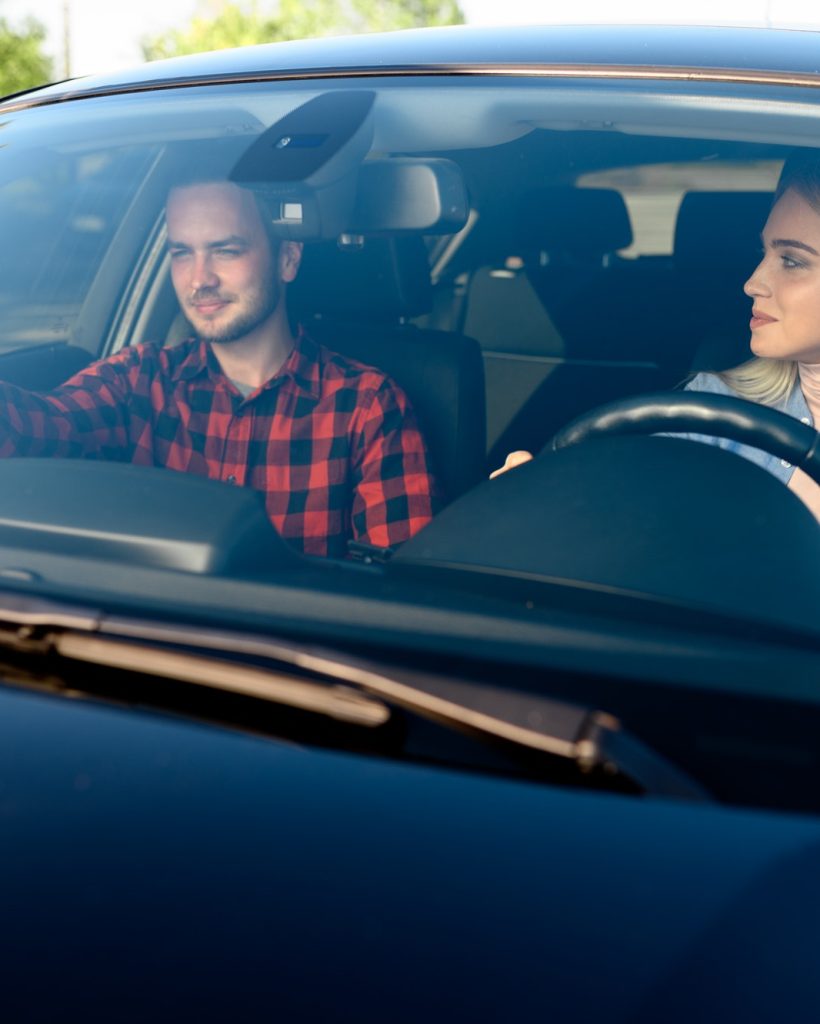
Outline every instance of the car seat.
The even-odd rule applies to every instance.
[[[468,285],[464,331],[480,340],[488,368],[488,401],[491,425],[491,463],[500,464],[506,452],[518,448],[539,449],[563,423],[588,408],[620,396],[663,386],[666,380],[656,358],[660,342],[648,304],[658,293],[657,272],[649,276],[636,260],[622,259],[617,252],[631,244],[632,230],[624,199],[616,190],[558,186],[539,189],[524,196],[518,215],[496,239],[500,247],[494,260],[473,271]]]
[[[341,248],[334,242],[306,243],[301,269],[287,296],[292,320],[301,322],[313,337],[330,348],[386,372],[405,390],[414,408],[431,453],[434,469],[448,499],[456,498],[486,476],[486,420],[484,367],[478,342],[461,334],[417,327],[408,319],[428,312],[433,301],[427,253],[422,237],[410,235],[396,238],[367,238],[362,244]]]
[[[771,207],[773,196],[770,192],[689,192],[683,197],[675,229],[674,260],[680,295],[679,314],[691,339],[691,372],[723,370],[751,359],[749,321],[752,300],[743,293],[743,286],[761,258],[761,233]]]

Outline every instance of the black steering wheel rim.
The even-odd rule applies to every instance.
[[[564,427],[552,438],[548,448],[556,450],[595,438],[617,434],[695,433],[729,439],[767,452],[801,469],[820,485],[820,433],[811,426],[773,408],[739,398],[702,392],[657,392],[613,401],[582,414]]]

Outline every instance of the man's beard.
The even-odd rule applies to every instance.
[[[272,316],[278,307],[281,297],[281,289],[275,281],[268,281],[258,296],[256,302],[236,319],[230,323],[223,325],[205,323],[204,327],[198,327],[197,332],[199,337],[211,343],[226,344],[240,341]],[[198,301],[212,297],[218,299],[218,294],[204,289],[192,296],[192,301]]]

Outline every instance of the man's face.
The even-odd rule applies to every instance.
[[[173,284],[181,307],[200,337],[211,342],[226,343],[243,339],[272,319],[281,298],[283,277],[278,253],[273,254],[255,202],[250,193],[230,182],[192,185],[171,190],[166,209],[166,217]]]

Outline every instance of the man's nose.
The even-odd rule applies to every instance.
[[[210,253],[195,255],[192,271],[191,286],[193,291],[197,291],[204,288],[214,288],[218,283],[218,278],[214,271],[212,259]]]

